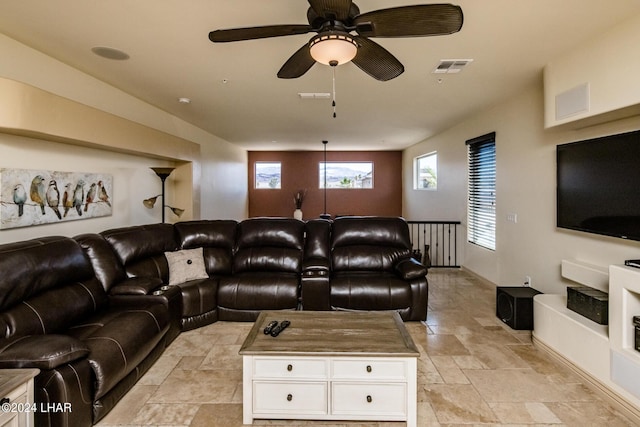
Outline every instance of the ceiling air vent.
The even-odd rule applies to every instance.
[[[447,74],[458,73],[471,62],[474,60],[472,59],[449,59],[445,60],[441,60],[440,63],[433,71],[434,74]]]
[[[330,93],[298,93],[298,96],[302,99],[330,99],[331,95]]]

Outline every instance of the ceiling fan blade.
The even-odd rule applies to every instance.
[[[310,25],[272,25],[268,26],[253,27],[217,30],[209,32],[209,39],[213,42],[230,42],[255,39],[303,34],[313,31]]]
[[[429,4],[425,5],[408,6],[377,10],[361,14],[354,19],[356,30],[360,35],[368,37],[409,37],[443,35],[455,33],[461,29],[463,22],[463,15],[462,10],[459,6],[450,4]]]
[[[315,64],[315,60],[310,56],[308,44],[305,44],[289,58],[277,73],[278,78],[288,79],[297,78],[304,74]]]
[[[365,37],[355,35],[355,39],[359,46],[355,58],[351,61],[367,74],[376,79],[382,81],[388,81],[398,76],[404,72],[404,67],[401,62],[383,47]]]
[[[352,0],[308,0],[311,7],[319,16],[328,19],[336,20],[344,22],[349,18],[349,13],[351,9]]]

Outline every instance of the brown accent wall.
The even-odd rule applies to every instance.
[[[307,195],[302,207],[303,219],[317,218],[324,210],[324,190],[319,188],[319,163],[325,159],[322,151],[315,152],[309,151],[249,151],[248,156],[249,183],[248,200],[250,217],[261,216],[276,216],[291,217],[295,208],[293,197],[295,192],[300,189],[307,189]],[[340,215],[363,215],[400,216],[402,212],[402,152],[398,151],[359,152],[327,151],[327,161],[370,161],[374,163],[374,189],[327,189],[327,212],[333,216]],[[255,189],[255,169],[254,164],[259,161],[281,161],[282,189]]]

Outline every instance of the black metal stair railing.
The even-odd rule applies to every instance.
[[[459,268],[458,261],[457,245],[458,235],[458,226],[462,223],[459,221],[407,221],[409,226],[413,250],[413,256],[428,267],[437,268]]]

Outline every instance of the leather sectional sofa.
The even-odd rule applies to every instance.
[[[36,426],[89,426],[100,420],[153,364],[167,346],[179,333],[218,321],[254,321],[261,310],[397,310],[404,320],[425,320],[428,294],[427,269],[412,258],[408,226],[401,217],[343,217],[332,221],[318,219],[305,222],[284,218],[253,218],[238,222],[231,220],[206,220],[125,227],[71,238],[53,236],[0,246],[0,368],[38,368],[42,371],[36,378],[36,402],[71,403],[72,412],[36,413]]]
[[[0,368],[39,368],[42,372],[36,377],[35,398],[38,405],[71,403],[71,412],[35,412],[36,426],[88,426],[105,415],[155,361],[166,347],[166,335],[170,325],[170,314],[163,303],[149,298],[112,298],[95,276],[92,266],[81,247],[75,240],[64,237],[46,237],[0,246]]]

